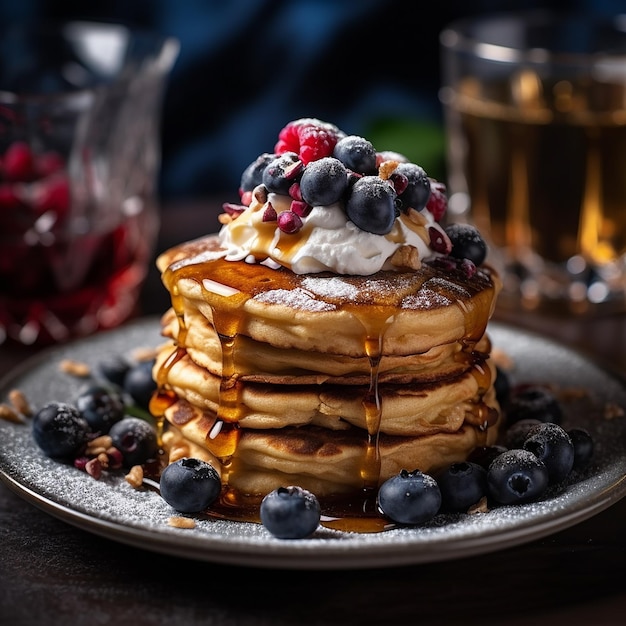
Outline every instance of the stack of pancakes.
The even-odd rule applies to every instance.
[[[238,494],[262,496],[278,486],[299,485],[322,497],[374,488],[402,469],[430,472],[466,458],[475,447],[494,444],[500,416],[494,389],[495,368],[490,361],[490,344],[486,331],[499,287],[497,276],[484,265],[471,277],[455,267],[424,264],[411,272],[382,271],[370,276],[346,276],[329,273],[298,275],[285,268],[273,269],[261,264],[224,260],[217,235],[179,245],[163,253],[157,262],[173,306],[162,318],[162,331],[167,340],[159,351],[154,374],[165,401],[163,442],[171,462],[185,455],[207,459],[220,471],[223,483]]]

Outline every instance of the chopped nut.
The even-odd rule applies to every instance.
[[[403,245],[395,251],[391,258],[391,262],[394,266],[418,270],[421,266],[421,262],[418,251],[414,246],[407,245]]]
[[[174,527],[179,528],[190,529],[195,528],[196,524],[194,520],[190,518],[181,517],[175,516],[177,517],[170,517],[168,521],[168,525]]]
[[[101,449],[105,450],[112,446],[112,438],[108,435],[101,435],[89,441],[88,446],[89,450]]]
[[[470,507],[467,512],[468,514],[487,513],[489,510],[487,497],[483,496],[478,502]]]
[[[219,214],[217,220],[218,218],[219,223],[223,225],[226,225],[233,221],[233,217],[226,213],[221,213],[223,214]]]
[[[33,412],[31,407],[24,393],[18,389],[14,389],[9,392],[8,396],[9,400],[17,412],[27,417],[32,416]]]
[[[383,161],[380,165],[378,171],[378,175],[382,180],[387,180],[393,172],[398,166],[400,162],[393,160],[389,160],[387,161]]]
[[[68,359],[63,359],[59,364],[59,369],[63,372],[70,375],[81,378],[85,378],[91,376],[91,370],[90,366],[85,363]]]
[[[102,452],[96,456],[96,458],[100,463],[102,469],[108,469],[109,465],[109,458],[106,452]]]
[[[144,475],[143,472],[143,468],[139,465],[134,465],[125,476],[125,480],[133,487],[137,489],[141,487],[143,483],[143,479]]]
[[[24,423],[24,421],[21,417],[19,413],[12,407],[7,404],[3,403],[0,406],[0,419],[15,423]]]

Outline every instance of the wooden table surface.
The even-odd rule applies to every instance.
[[[300,572],[228,566],[182,559],[133,548],[94,535],[53,518],[21,499],[0,482],[0,625],[137,626],[157,624],[231,626],[323,625],[506,624],[532,624],[536,626],[560,624],[626,624],[626,498],[590,519],[541,540],[497,552],[436,563],[374,570]],[[544,334],[586,353],[621,374],[626,374],[626,314],[592,320],[542,318],[526,314],[497,313],[496,318]],[[212,203],[165,207],[159,249],[217,229],[216,212]],[[143,311],[148,314],[162,312],[169,302],[154,269],[144,290]],[[15,365],[32,354],[33,350],[0,347],[0,375],[9,372]]]

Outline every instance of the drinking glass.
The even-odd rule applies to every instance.
[[[117,24],[71,22],[26,28],[6,26],[0,34],[0,342],[15,341],[25,344],[60,342],[119,325],[136,311],[139,293],[153,256],[159,224],[156,188],[160,161],[160,113],[165,81],[178,53],[178,41],[148,32],[136,32]]]
[[[474,223],[488,238],[490,260],[501,272],[504,285],[498,305],[545,312],[585,314],[626,310],[626,16],[602,19],[581,15],[532,12],[463,19],[451,24],[440,34],[443,82],[440,94],[446,117],[448,176],[451,215]]]

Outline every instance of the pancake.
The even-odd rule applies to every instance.
[[[183,454],[194,454],[217,466],[223,479],[229,488],[245,496],[261,496],[280,486],[297,484],[322,497],[358,492],[366,486],[372,488],[405,468],[418,469],[431,474],[452,463],[465,460],[473,448],[495,444],[494,428],[485,430],[468,424],[453,433],[438,433],[417,437],[395,437],[381,434],[377,440],[376,453],[360,429],[333,431],[314,426],[284,428],[277,431],[241,429],[226,467],[207,449],[206,440],[214,422],[205,415],[178,426],[170,424],[167,443],[169,448],[175,451],[178,444],[183,445]]]
[[[381,271],[369,276],[340,276],[333,274],[297,275],[285,268],[274,269],[258,263],[225,261],[218,236],[209,236],[183,244],[161,254],[157,261],[165,286],[175,297],[182,316],[199,314],[223,336],[243,335],[261,343],[285,350],[294,349],[328,354],[370,358],[373,352],[397,356],[422,354],[434,347],[461,341],[475,343],[483,336],[494,306],[498,283],[490,268],[481,268],[471,277],[458,270],[442,269],[425,264],[417,271],[407,272]]]
[[[367,356],[357,357],[293,349],[287,350],[269,345],[239,334],[236,339],[237,345],[236,375],[243,381],[283,384],[308,384],[337,383],[347,385],[361,385],[370,383],[371,363]],[[468,355],[463,339],[455,342],[434,346],[424,353],[398,356],[382,354],[378,367],[378,382],[405,384],[415,382],[430,382],[462,373],[471,367],[472,355]],[[189,358],[215,376],[222,376],[222,345],[214,327],[193,306],[185,309],[185,345]],[[171,308],[162,318],[163,335],[176,341],[179,333],[178,319]],[[488,353],[490,348],[486,334],[474,346],[474,351]]]
[[[491,363],[476,355],[476,361],[471,369],[457,376],[446,378],[427,384],[416,385],[378,384],[378,400],[381,406],[377,429],[386,434],[418,436],[435,432],[454,432],[465,422],[480,425],[484,422],[487,400],[483,388],[489,388],[494,374]],[[237,385],[238,425],[243,428],[260,429],[273,429],[312,424],[335,430],[343,430],[350,425],[368,430],[368,411],[363,401],[369,392],[369,386],[326,384],[295,385],[254,383],[238,380]],[[199,410],[218,414],[222,379],[198,367],[187,354],[175,362],[168,370],[168,383],[177,396]],[[165,345],[157,357],[156,368],[160,369],[174,351],[173,345]],[[493,398],[489,397],[492,408],[497,409]]]

